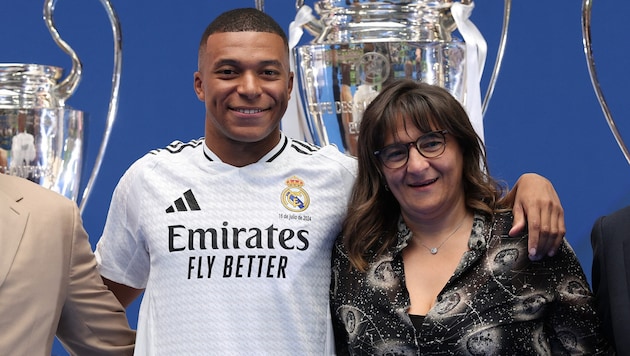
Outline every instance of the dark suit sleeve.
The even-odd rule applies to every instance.
[[[71,353],[81,355],[132,355],[135,336],[135,332],[129,328],[124,308],[120,305],[115,297],[104,285],[96,267],[96,261],[79,213],[76,204],[72,203],[72,213],[62,218],[62,223],[67,225],[67,233],[72,235],[72,250],[69,258],[70,262],[68,274],[68,289],[57,332],[58,337],[62,343]]]
[[[596,299],[597,308],[603,323],[603,329],[610,341],[614,342],[618,355],[630,355],[630,222],[630,205],[599,219],[595,223],[591,235],[591,241],[593,249],[592,283]]]
[[[599,217],[592,228],[591,237],[591,243],[593,251],[592,272],[592,284],[596,307],[602,322],[602,330],[609,340],[614,344],[611,319],[610,305],[608,272],[606,266],[604,255],[605,248],[604,244],[602,228],[603,217]]]

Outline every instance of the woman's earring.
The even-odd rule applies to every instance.
[[[385,190],[389,192],[390,190],[388,184],[385,184],[384,186]]]

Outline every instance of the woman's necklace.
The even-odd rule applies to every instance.
[[[424,247],[433,255],[437,254],[440,248],[458,231],[465,221],[468,214],[466,214],[462,220],[452,233],[450,233],[442,242],[439,246],[431,248],[427,246],[423,243],[420,240],[420,244]]]

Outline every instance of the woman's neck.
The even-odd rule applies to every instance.
[[[435,245],[435,243],[442,243],[445,239],[449,239],[461,229],[465,222],[472,218],[472,212],[464,206],[461,206],[440,217],[432,217],[411,219],[403,217],[406,224],[412,232],[414,240],[422,241],[425,244]]]

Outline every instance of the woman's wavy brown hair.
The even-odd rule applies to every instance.
[[[395,133],[397,125],[401,120],[414,126],[424,133],[436,130],[448,130],[448,135],[457,141],[464,156],[463,183],[467,207],[491,216],[494,211],[501,208],[505,188],[491,177],[488,172],[484,144],[476,133],[463,107],[449,92],[440,87],[405,79],[395,81],[386,86],[381,92],[367,107],[360,125],[357,154],[358,162],[358,175],[350,198],[347,216],[343,224],[342,232],[345,245],[349,253],[349,258],[355,268],[365,270],[369,260],[384,253],[396,243],[397,222],[400,215],[400,205],[393,195],[385,187],[385,179],[381,173],[382,163],[373,152],[383,147],[385,138],[388,133]]]

